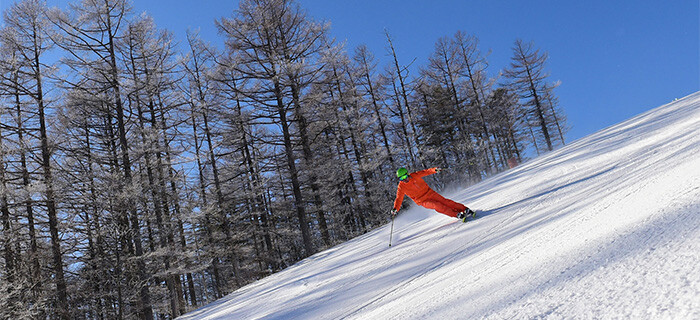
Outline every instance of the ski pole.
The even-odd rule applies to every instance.
[[[391,247],[391,245],[393,234],[394,218],[395,215],[392,215],[392,220],[390,236],[389,247]]]

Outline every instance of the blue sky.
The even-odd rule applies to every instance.
[[[535,43],[536,47],[549,53],[548,69],[551,81],[559,80],[563,83],[556,91],[571,128],[566,140],[572,141],[647,110],[700,90],[700,0],[648,1],[617,1],[493,0],[489,1],[427,0],[297,0],[314,19],[331,22],[331,35],[346,42],[350,52],[359,44],[366,44],[381,62],[387,61],[384,29],[388,30],[394,39],[401,64],[407,64],[414,60],[412,71],[415,76],[418,67],[425,65],[437,39],[462,30],[479,38],[482,52],[490,52],[488,73],[493,76],[510,63],[512,43],[518,38]],[[199,28],[203,37],[214,45],[221,47],[224,39],[217,34],[213,19],[229,17],[237,7],[237,0],[172,0],[166,1],[140,0],[132,4],[136,12],[147,11],[160,27],[169,29],[182,40],[188,28]],[[49,6],[66,7],[66,0],[47,0]],[[10,1],[0,0],[3,10]]]

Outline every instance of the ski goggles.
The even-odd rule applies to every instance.
[[[409,175],[407,174],[405,175],[404,175],[400,177],[399,178],[400,181],[403,181],[408,179],[409,177]]]

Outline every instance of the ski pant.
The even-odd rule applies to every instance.
[[[429,209],[433,209],[443,214],[447,215],[451,217],[456,217],[458,213],[466,210],[468,208],[464,205],[446,198],[437,193],[433,191],[426,195],[424,199],[416,203],[419,205]]]

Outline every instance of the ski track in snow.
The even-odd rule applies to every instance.
[[[700,92],[598,132],[471,187],[447,196],[481,211],[478,219],[464,224],[422,208],[413,207],[396,217],[393,246],[388,248],[389,226],[383,227],[306,259],[285,270],[242,288],[223,299],[185,315],[181,319],[579,319],[700,319],[700,186]]]

